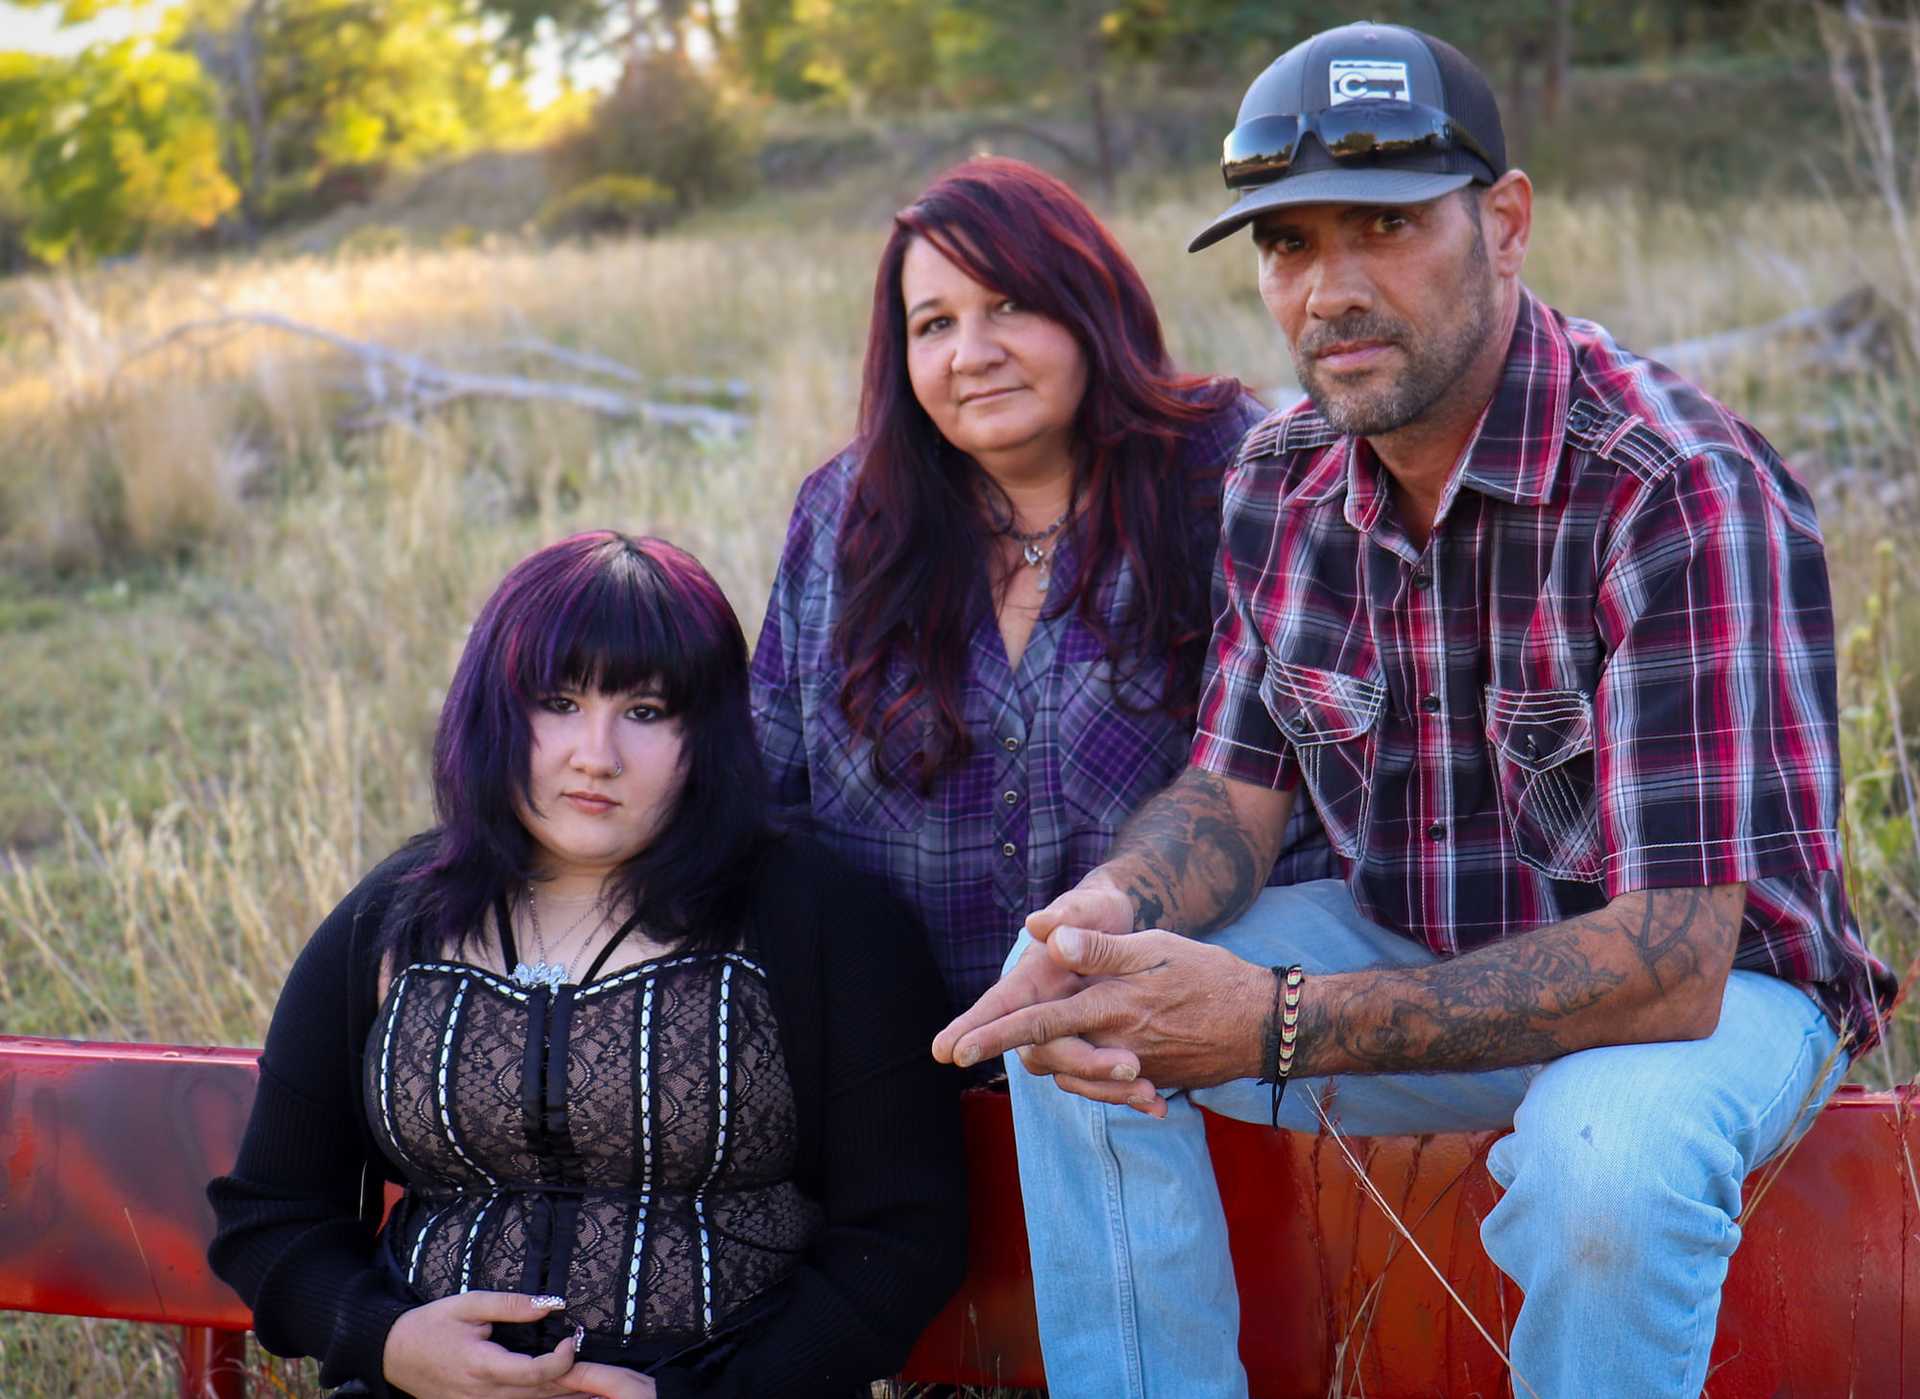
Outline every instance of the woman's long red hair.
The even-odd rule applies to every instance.
[[[1186,435],[1239,396],[1236,380],[1180,375],[1170,363],[1157,313],[1138,271],[1113,237],[1068,185],[1020,161],[981,157],[950,170],[896,217],[876,275],[857,436],[858,478],[836,556],[846,602],[832,645],[845,675],[839,699],[854,731],[876,742],[883,777],[923,787],[971,751],[960,707],[971,635],[992,606],[986,566],[992,540],[980,510],[984,472],[940,435],[914,395],[907,372],[902,267],[909,244],[923,237],[976,281],[1067,327],[1087,360],[1087,386],[1074,426],[1080,565],[1073,587],[1047,599],[1049,616],[1077,609],[1101,641],[1118,676],[1161,667],[1169,709],[1189,715],[1208,631],[1212,521],[1197,518],[1203,506],[1179,460]],[[1132,609],[1113,626],[1092,611],[1097,586],[1124,560],[1137,582]]]

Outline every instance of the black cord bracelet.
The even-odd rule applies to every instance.
[[[1277,1130],[1279,1110],[1290,1075],[1297,1042],[1300,1000],[1304,981],[1304,969],[1300,964],[1284,967],[1276,966],[1271,969],[1275,979],[1273,1004],[1263,1027],[1262,1071],[1258,1081],[1272,1086],[1271,1123]]]

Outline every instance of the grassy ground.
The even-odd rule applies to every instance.
[[[312,255],[193,268],[149,266],[0,287],[0,713],[0,1020],[10,1032],[255,1043],[287,963],[312,924],[373,860],[426,820],[425,743],[468,617],[507,564],[568,530],[604,524],[668,535],[698,552],[726,586],[751,634],[758,622],[793,488],[850,427],[874,257],[885,228],[814,232],[757,219],[679,237],[569,249],[465,248],[339,261]],[[1857,900],[1872,944],[1902,968],[1920,945],[1908,727],[1920,697],[1906,677],[1919,631],[1912,555],[1886,545],[1904,527],[1893,492],[1914,479],[1903,416],[1910,381],[1890,368],[1845,382],[1811,381],[1759,360],[1721,370],[1715,387],[1783,445],[1820,487],[1847,645],[1846,732]],[[1659,346],[1830,301],[1860,282],[1898,283],[1885,223],[1873,210],[1821,201],[1697,203],[1618,196],[1542,199],[1529,280],[1556,305],[1601,320],[1633,347]],[[265,331],[213,335],[137,357],[139,347],[216,307],[264,309],[457,364],[501,367],[504,343],[527,336],[616,357],[647,375],[735,375],[754,386],[754,429],[736,443],[608,424],[566,407],[472,403],[378,433],[343,434],[334,422],[363,380],[350,360]],[[1197,178],[1135,200],[1114,221],[1154,290],[1182,362],[1287,393],[1286,357],[1254,294],[1250,252],[1239,245],[1190,259],[1179,248],[1219,201]],[[103,1324],[0,1317],[0,1390],[16,1395],[167,1393],[165,1336]],[[1877,1084],[1913,1076],[1913,1034],[1907,1025],[1857,1075]]]

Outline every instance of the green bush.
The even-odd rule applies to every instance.
[[[632,234],[651,235],[676,218],[681,210],[673,192],[657,181],[643,176],[604,175],[577,186],[552,200],[537,217],[537,227],[544,236],[554,239]]]
[[[611,175],[642,176],[668,189],[683,209],[740,194],[755,183],[761,138],[755,109],[735,92],[693,67],[681,53],[667,50],[637,61],[627,70],[618,86],[599,103],[586,127],[560,143],[554,152],[565,184]]]

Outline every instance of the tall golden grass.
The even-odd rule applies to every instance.
[[[13,443],[0,485],[0,583],[49,601],[29,630],[0,622],[0,700],[50,693],[91,714],[115,647],[146,655],[153,628],[177,627],[191,654],[147,659],[140,712],[95,752],[88,731],[58,736],[91,757],[71,779],[51,776],[22,739],[0,737],[0,767],[27,796],[0,814],[0,887],[0,1018],[15,1031],[198,1042],[257,1042],[286,969],[309,929],[376,859],[429,819],[426,742],[468,619],[509,563],[566,531],[603,524],[667,535],[696,551],[721,579],[751,633],[758,623],[794,486],[845,438],[853,419],[874,258],[886,228],[773,230],[752,225],[677,238],[544,250],[507,246],[338,261],[307,257],[186,268],[144,264],[0,289],[0,417]],[[1598,319],[1639,349],[1764,320],[1900,274],[1882,210],[1821,200],[1708,206],[1551,194],[1540,199],[1529,281],[1557,306]],[[149,348],[176,327],[222,310],[265,310],[458,365],[498,364],[497,346],[526,336],[614,357],[644,374],[743,377],[756,391],[751,433],[729,442],[610,424],[558,405],[468,404],[371,434],[343,434],[335,424],[364,379],[352,359],[256,329]],[[1919,944],[1903,657],[1914,636],[1912,559],[1868,548],[1890,529],[1877,495],[1829,493],[1835,574],[1849,640],[1849,778],[1867,816],[1854,830],[1858,896],[1880,953],[1902,967]],[[1113,222],[1153,288],[1181,362],[1286,393],[1285,351],[1254,293],[1250,252],[1232,247],[1192,259],[1179,250],[1218,200],[1196,186],[1119,213]],[[164,1393],[162,1341],[123,1338],[86,1323],[0,1321],[0,1367],[9,1394],[72,1393],[62,1367],[77,1349],[91,1357],[87,1392]],[[1823,477],[1873,452],[1874,490],[1888,469],[1880,441],[1807,427],[1840,391],[1747,365],[1730,372],[1721,392]],[[216,725],[170,702],[178,694],[242,697]],[[1907,1038],[1863,1074],[1876,1082],[1911,1076]],[[132,575],[138,585],[122,604],[99,606],[99,579]]]

